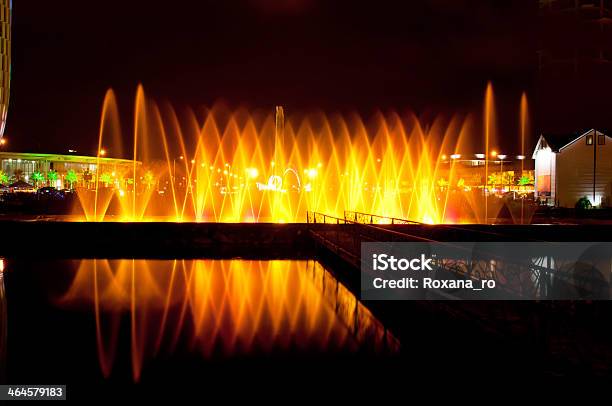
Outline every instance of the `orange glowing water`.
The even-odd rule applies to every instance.
[[[122,317],[130,320],[132,376],[137,382],[148,359],[175,353],[178,346],[187,346],[191,352],[200,353],[203,358],[239,356],[296,350],[319,353],[365,351],[375,353],[396,353],[399,349],[399,342],[350,292],[315,261],[165,260],[94,260],[81,260],[70,287],[60,300],[62,306],[82,306],[84,302],[91,306],[95,315],[98,353],[101,370],[105,377],[110,376],[117,353]]]
[[[344,209],[429,223],[488,222],[502,206],[488,198],[482,187],[467,187],[455,161],[447,159],[447,155],[469,151],[489,154],[496,141],[493,92],[490,83],[486,89],[483,126],[470,114],[437,118],[424,129],[416,115],[378,114],[368,123],[357,115],[327,115],[323,113],[287,117],[282,108],[277,107],[275,115],[237,109],[231,112],[219,104],[198,114],[190,110],[180,118],[171,105],[160,105],[146,98],[141,85],[136,93],[131,145],[123,145],[116,100],[111,89],[105,95],[100,126],[98,151],[106,150],[107,156],[134,158],[134,165],[105,171],[102,167],[95,173],[94,188],[78,188],[80,210],[88,221],[131,221],[304,222],[308,210],[342,217]],[[484,178],[488,176],[488,163]]]

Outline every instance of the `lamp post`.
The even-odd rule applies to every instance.
[[[503,165],[503,161],[507,156],[503,154],[498,154],[498,158],[500,159],[500,174],[501,192],[503,193],[504,184]]]
[[[176,181],[176,158],[174,158],[173,161],[173,176],[174,184]],[[182,155],[178,158],[181,160],[185,159],[184,158]]]
[[[453,153],[455,154],[450,155],[451,162],[452,162],[449,175],[449,191],[450,189],[451,183],[451,179],[454,173],[455,168],[455,164],[457,160],[461,158],[461,155],[457,153]]]

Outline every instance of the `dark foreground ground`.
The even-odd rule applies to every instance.
[[[124,395],[157,397],[207,394],[248,397],[286,389],[307,397],[349,387],[353,394],[363,391],[398,391],[412,379],[456,380],[474,383],[558,376],[612,376],[612,307],[609,301],[428,302],[418,301],[366,302],[366,306],[401,342],[401,352],[391,355],[337,352],[333,354],[303,352],[298,348],[280,355],[264,354],[197,362],[186,353],[167,358],[162,357],[147,367],[146,379],[134,386],[129,372],[102,379],[96,359],[73,357],[66,363],[66,353],[81,354],[96,334],[95,325],[85,321],[85,315],[56,313],[44,303],[47,292],[62,281],[59,263],[66,260],[88,258],[200,258],[315,259],[323,263],[338,280],[357,295],[359,291],[355,269],[315,244],[310,234],[312,230],[330,232],[341,229],[352,232],[351,225],[301,224],[83,223],[2,221],[0,225],[0,257],[5,257],[12,269],[5,275],[8,318],[20,334],[10,342],[8,357],[13,376],[21,383],[49,383],[49,377],[57,377],[58,383],[70,382],[72,397],[86,398],[97,392],[98,399],[112,399]],[[386,226],[400,232],[443,241],[501,240],[506,241],[611,241],[612,226],[586,225],[478,226]],[[123,357],[119,369],[129,370],[130,348],[127,344],[117,350]],[[122,319],[122,332],[130,331],[130,317]],[[38,356],[42,348],[56,348],[56,353],[45,351],[45,359]],[[121,333],[124,342],[129,343],[129,334]]]

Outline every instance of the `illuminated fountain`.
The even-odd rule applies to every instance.
[[[495,116],[492,86],[488,84],[485,98],[483,132],[473,115],[456,115],[449,118],[438,117],[425,129],[414,114],[402,116],[396,113],[378,114],[367,122],[357,115],[328,115],[321,113],[286,118],[282,107],[277,107],[274,115],[237,109],[230,112],[220,103],[198,114],[189,110],[181,119],[170,105],[160,105],[146,98],[143,88],[139,86],[136,94],[131,145],[124,145],[115,97],[110,89],[105,96],[100,124],[98,151],[106,150],[112,156],[134,158],[133,167],[110,173],[95,173],[94,188],[79,188],[78,193],[82,213],[87,221],[304,222],[308,210],[342,217],[345,209],[429,223],[447,223],[488,222],[497,215],[503,204],[500,199],[489,199],[491,192],[485,184],[464,179],[457,163],[462,151],[478,151],[484,154],[484,180],[489,176],[490,146],[495,145]]]

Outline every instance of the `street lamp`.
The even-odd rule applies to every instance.
[[[173,161],[173,177],[175,183],[176,181],[176,158],[174,158]],[[184,158],[182,155],[178,158],[181,160],[185,159]]]
[[[0,138],[0,146],[3,146],[7,144],[7,140],[6,138],[2,138],[1,140]]]
[[[452,177],[454,174],[455,164],[458,159],[461,158],[461,154],[455,153],[451,155],[450,156],[451,162],[452,162],[448,177],[449,185],[450,187],[452,181]]]
[[[499,158],[500,162],[500,174],[501,192],[503,193],[504,184],[503,165],[503,160],[508,156],[504,154],[500,154],[496,156]]]
[[[99,150],[99,155],[101,156],[105,156],[106,154],[106,150],[103,148]]]

